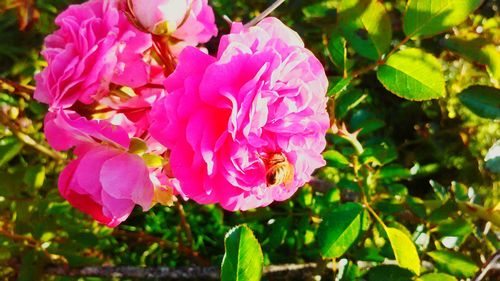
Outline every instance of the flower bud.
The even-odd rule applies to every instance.
[[[189,10],[189,0],[150,0],[146,1],[142,0],[131,0],[131,8],[136,18],[143,28],[156,35],[164,35],[171,34],[177,30],[184,20]]]

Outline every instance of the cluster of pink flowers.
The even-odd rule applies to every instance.
[[[231,33],[221,37],[217,56],[212,56],[198,48],[217,34],[213,11],[206,0],[91,0],[79,5],[72,5],[55,19],[59,29],[46,38],[43,54],[49,65],[36,76],[37,86],[34,98],[50,106],[45,119],[45,134],[50,145],[57,150],[72,150],[76,157],[63,170],[59,179],[60,194],[75,207],[102,223],[112,227],[124,221],[138,204],[145,211],[156,203],[170,204],[176,195],[204,204],[218,203],[227,210],[247,210],[290,198],[300,186],[309,181],[314,170],[325,164],[321,154],[325,146],[325,134],[329,126],[325,95],[328,83],[322,65],[304,45],[299,35],[275,18],[266,18],[255,26],[245,27],[240,23],[232,23]]]

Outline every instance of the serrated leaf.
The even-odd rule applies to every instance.
[[[468,88],[462,91],[458,96],[462,104],[466,106],[470,110],[477,115],[481,117],[496,120],[500,120],[500,90],[492,87],[484,86],[480,85],[476,85]]]
[[[0,167],[7,163],[8,162],[16,156],[21,150],[23,146],[23,145],[16,137],[12,136],[8,136],[1,139],[0,140]]]
[[[413,0],[408,2],[403,21],[403,29],[406,35],[411,37],[428,36],[436,35],[449,29],[454,26],[459,24],[465,20],[473,11],[479,7],[483,0]]]
[[[389,239],[392,248],[396,259],[400,267],[408,269],[415,273],[415,274],[420,275],[420,259],[415,245],[411,239],[404,233],[400,230],[392,227],[386,227],[385,230]]]
[[[459,253],[446,251],[435,251],[427,253],[436,263],[436,267],[443,271],[448,273],[454,276],[466,278],[471,277],[476,273],[479,268],[472,260],[465,256]]]
[[[383,4],[376,0],[343,0],[340,5],[339,10],[339,22],[343,32],[347,40],[354,49],[362,56],[374,60],[378,60],[389,48],[392,36],[392,27],[390,19]]]
[[[329,150],[323,153],[323,158],[327,161],[327,165],[332,167],[341,168],[348,167],[350,163],[348,159],[339,152],[334,150]]]
[[[377,72],[378,79],[384,86],[388,90],[398,96],[406,99],[419,101],[439,98],[445,96],[445,82],[440,62],[434,56],[416,48],[408,48],[395,53],[389,57],[385,64],[380,66]]]
[[[338,207],[332,210],[322,222],[318,230],[318,239],[322,256],[328,258],[337,258],[341,256],[352,246],[367,227],[369,223],[369,215],[361,204],[349,202]]]
[[[222,261],[221,272],[221,281],[257,281],[261,278],[263,267],[263,254],[259,243],[249,228],[245,225],[240,225],[230,230],[226,235],[225,240],[225,254]]]
[[[454,277],[450,275],[442,273],[428,273],[430,274],[426,274],[416,279],[416,281],[455,281],[458,280]]]

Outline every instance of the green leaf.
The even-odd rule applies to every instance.
[[[473,11],[479,7],[483,0],[410,0],[408,3],[404,17],[403,29],[405,34],[413,38],[421,36],[430,36],[438,34],[447,30],[454,26],[459,24],[465,20]]]
[[[445,46],[452,51],[459,54],[463,57],[470,61],[479,63],[487,66],[488,70],[493,78],[500,81],[500,54],[494,44],[484,38],[477,37],[473,38],[467,38],[471,36],[463,36],[459,37],[453,37],[443,40]]]
[[[340,73],[347,77],[347,72],[351,69],[353,65],[352,61],[348,59],[347,54],[347,42],[345,38],[344,38],[339,31],[335,30],[330,36],[327,48],[328,54],[333,64],[338,68]]]
[[[332,81],[331,80],[331,85],[333,85],[330,89],[327,94],[327,96],[336,96],[347,90],[347,89],[353,78],[351,77],[341,78],[343,77],[335,77],[336,79]]]
[[[499,140],[495,142],[495,143],[489,150],[485,157],[486,167],[489,170],[496,173],[500,173],[500,140]]]
[[[492,87],[484,86],[480,85],[476,85],[468,88],[462,91],[458,96],[462,104],[466,106],[470,110],[477,115],[481,117],[496,120],[500,120],[500,90]]]
[[[396,259],[400,267],[408,269],[415,273],[415,274],[420,275],[420,259],[415,245],[409,237],[404,233],[400,230],[392,227],[386,227],[385,230],[389,239],[392,248]]]
[[[449,195],[447,191],[446,187],[443,186],[436,181],[432,180],[429,181],[429,182],[434,191],[434,192],[439,200],[444,201],[445,201],[448,199]]]
[[[392,27],[390,19],[383,4],[376,0],[343,0],[340,5],[339,10],[339,23],[347,40],[354,49],[358,53],[362,56],[372,60],[378,60],[389,48],[392,36]]]
[[[389,281],[409,281],[413,280],[414,274],[410,271],[406,269],[400,267],[396,265],[380,265],[382,266],[377,266],[370,269],[365,276],[368,281],[382,281],[380,280]]]
[[[416,48],[408,48],[395,53],[389,57],[385,64],[380,66],[376,73],[379,80],[384,86],[388,90],[400,97],[411,100],[419,101],[439,98],[445,96],[445,82],[440,63],[434,56]]]
[[[446,251],[435,251],[427,253],[436,263],[436,267],[442,271],[446,272],[454,276],[466,278],[471,277],[479,270],[478,266],[471,260],[467,257],[459,253],[452,252]]]
[[[21,150],[23,145],[16,137],[12,136],[8,136],[1,139],[0,140],[0,167],[7,163],[8,162],[16,156]]]
[[[335,96],[335,119],[342,119],[346,116],[348,112],[354,108],[365,99],[368,95],[363,93],[362,91],[357,90],[345,91],[340,93],[340,94]]]
[[[263,254],[259,243],[249,228],[245,225],[240,225],[230,230],[226,235],[225,240],[225,254],[222,261],[221,272],[221,281],[245,281],[260,280],[263,268]]]
[[[36,189],[38,189],[42,187],[45,180],[45,167],[40,165],[36,165],[38,166],[28,167],[24,176],[23,180],[27,185]]]
[[[327,165],[330,166],[338,168],[344,168],[349,166],[349,160],[339,152],[334,150],[329,150],[323,153],[323,158],[327,161]]]
[[[416,279],[416,281],[455,281],[458,280],[454,277],[450,275],[442,273],[428,273],[430,274],[426,274]]]
[[[359,135],[362,136],[370,133],[382,128],[386,125],[384,121],[379,118],[373,113],[369,111],[363,110],[356,110],[352,115],[350,123],[351,130],[354,131],[361,129]]]
[[[398,179],[407,178],[411,176],[411,174],[409,170],[399,165],[395,164],[390,164],[392,165],[385,166],[381,168],[378,174],[379,178],[382,179]]]
[[[369,215],[361,204],[349,202],[338,207],[332,210],[322,222],[318,230],[318,239],[320,246],[320,250],[323,257],[328,258],[337,258],[343,255],[357,240],[369,224]]]

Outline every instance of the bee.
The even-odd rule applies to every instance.
[[[266,167],[266,181],[267,187],[273,187],[278,185],[283,184],[287,187],[293,182],[294,176],[294,168],[292,164],[287,160],[286,156],[281,153],[274,153],[269,156],[263,158],[264,163]]]

